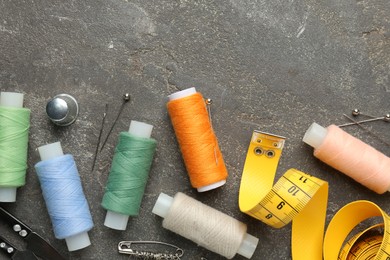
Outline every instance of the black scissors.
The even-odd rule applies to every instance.
[[[38,259],[49,260],[65,260],[65,258],[44,239],[38,234],[20,220],[4,209],[5,208],[0,207],[0,220],[4,221],[17,235],[25,240],[26,244],[26,251],[19,250],[6,240],[0,236],[0,251],[8,255],[11,259],[18,260],[34,260]]]

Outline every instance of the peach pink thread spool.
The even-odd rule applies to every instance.
[[[379,194],[390,191],[390,158],[369,145],[344,131],[336,125],[331,125],[325,128],[315,123],[313,123],[306,132],[302,140],[314,148],[314,156],[334,168],[352,178],[363,185]]]

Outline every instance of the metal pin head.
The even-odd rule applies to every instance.
[[[126,102],[130,101],[131,97],[129,93],[125,93],[123,96],[123,100]]]
[[[384,121],[389,122],[390,122],[390,114],[386,114],[384,117]]]
[[[208,97],[205,101],[206,105],[211,105],[213,102],[213,100],[209,98]]]
[[[55,124],[61,126],[66,126],[72,124],[77,118],[79,111],[78,103],[75,98],[67,94],[59,94],[54,97],[47,103],[46,108],[46,112],[50,120]]]
[[[355,116],[361,115],[360,114],[360,110],[356,108],[352,110],[352,115]]]

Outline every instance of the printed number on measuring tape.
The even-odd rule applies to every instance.
[[[322,259],[322,249],[328,192],[328,184],[324,181],[295,169],[290,169],[273,185],[278,164],[286,138],[254,130],[248,150],[241,181],[239,197],[239,205],[241,211],[273,227],[278,228],[285,226],[292,221],[292,255],[293,259],[301,260],[305,259],[310,260]]]

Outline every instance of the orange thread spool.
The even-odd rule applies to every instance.
[[[206,191],[225,185],[228,174],[218,143],[216,136],[212,128],[206,106],[205,101],[200,93],[196,92],[195,87],[177,92],[169,96],[170,101],[166,104],[171,120],[180,148],[186,168],[190,178],[191,185],[200,192]]]
[[[329,165],[352,178],[358,182],[379,194],[383,193],[390,190],[390,158],[362,141],[356,138],[334,125],[324,128],[314,123],[305,134],[304,141],[315,148],[314,152],[314,156]]]

